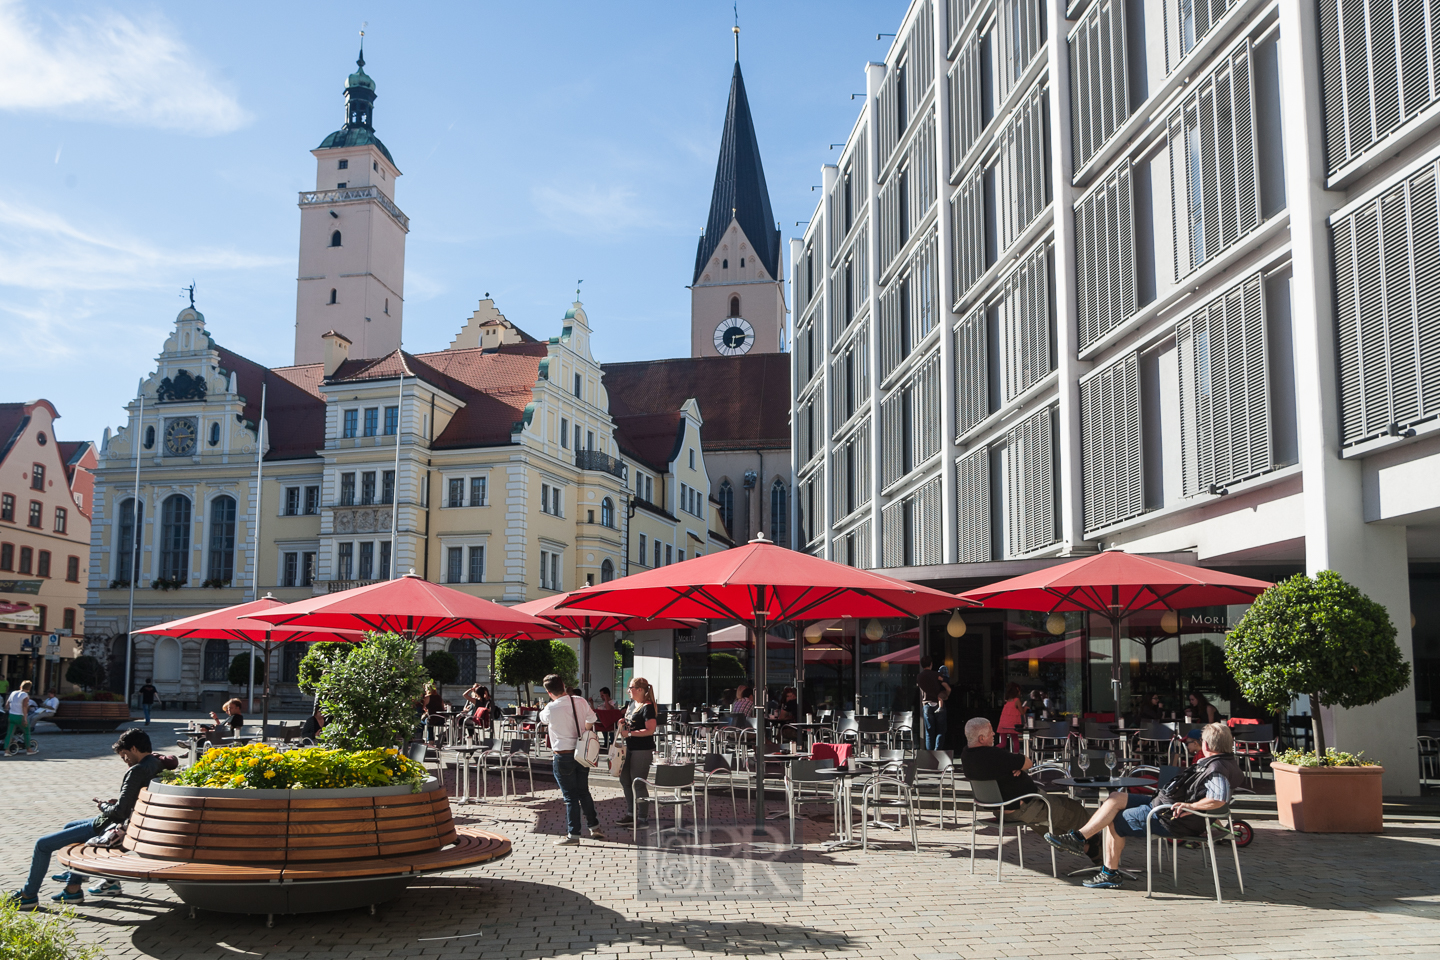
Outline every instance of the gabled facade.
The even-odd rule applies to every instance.
[[[6,622],[0,622],[0,673],[14,690],[20,681],[30,678],[41,692],[60,688],[66,664],[79,654],[78,640],[84,631],[84,589],[93,497],[94,446],[87,441],[67,442],[56,438],[54,423],[60,416],[51,401],[41,399],[28,403],[0,403],[0,604],[5,605]]]

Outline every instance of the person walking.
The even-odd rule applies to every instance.
[[[540,713],[539,720],[546,727],[553,755],[552,770],[564,801],[567,821],[567,834],[555,842],[557,846],[579,844],[582,814],[587,825],[589,838],[604,839],[594,801],[588,786],[589,768],[576,761],[574,754],[581,734],[593,728],[596,717],[589,703],[581,697],[567,695],[565,680],[556,673],[544,677],[543,686],[551,701]]]
[[[145,726],[150,726],[152,711],[158,689],[153,685],[152,678],[146,678],[144,685],[138,691],[141,697]]]
[[[624,718],[618,726],[617,735],[625,739],[626,753],[618,775],[626,802],[626,811],[618,822],[621,826],[635,824],[635,779],[647,779],[655,748],[655,735],[658,719],[652,685],[645,678],[635,677],[629,687],[631,699]],[[645,824],[645,814],[642,808],[639,825]],[[641,797],[647,796],[641,784]]]
[[[37,908],[40,886],[49,869],[52,855],[58,850],[100,835],[112,826],[125,823],[130,817],[140,793],[162,769],[160,759],[154,756],[149,735],[139,728],[132,728],[123,732],[113,746],[114,751],[127,766],[118,799],[106,801],[96,799],[99,811],[95,817],[70,821],[61,829],[41,837],[35,842],[29,875],[25,886],[9,895],[9,900],[25,911]],[[75,904],[84,902],[86,876],[71,871],[52,878],[65,880],[67,887],[50,898],[59,904]],[[120,882],[104,881],[89,889],[90,893],[106,896],[119,895],[122,891]]]
[[[921,695],[925,750],[942,750],[948,716],[945,711],[946,701],[952,689],[934,668],[934,660],[928,656],[921,656],[920,661],[921,669],[916,681]]]
[[[10,693],[6,700],[7,714],[7,724],[4,745],[6,756],[14,756],[19,750],[12,744],[18,728],[22,745],[28,756],[39,752],[30,733],[28,720],[31,704],[30,692],[32,688],[32,681],[24,680],[16,691]]]
[[[1005,700],[996,730],[997,736],[997,745],[1014,753],[1022,753],[1022,738],[1021,731],[1024,721],[1024,705],[1019,684],[1011,682],[1007,687],[1005,693]]]

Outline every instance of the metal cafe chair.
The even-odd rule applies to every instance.
[[[946,825],[945,794],[948,786],[951,799],[951,812],[958,828],[958,799],[957,766],[950,751],[936,750],[934,751],[919,751],[916,756],[917,766],[917,779],[921,780],[923,785],[935,784],[938,789],[938,802],[942,830]]]
[[[1211,810],[1201,811],[1191,811],[1188,815],[1200,816],[1206,821],[1203,846],[1211,869],[1214,882],[1217,903],[1223,902],[1215,845],[1215,828],[1219,823],[1224,822],[1233,856],[1238,883],[1242,896],[1244,891],[1236,837],[1237,833],[1232,810],[1228,804]],[[1170,809],[1171,804],[1158,804],[1151,807],[1146,817],[1147,881],[1147,898],[1153,897],[1152,840],[1171,844],[1173,871],[1172,882],[1178,886],[1178,852],[1182,843],[1190,838],[1198,841],[1201,837],[1157,837],[1152,832],[1153,819],[1159,812]]]
[[[915,785],[917,762],[912,759],[888,764],[884,770],[868,779],[864,784],[861,797],[862,850],[868,850],[868,831],[870,812],[872,808],[876,810],[894,809],[898,812],[904,811],[909,824],[914,852],[918,852],[917,811],[918,797]],[[886,796],[886,787],[894,788],[894,796]]]
[[[502,753],[500,768],[500,784],[502,798],[508,797],[511,790],[518,796],[518,766],[523,760],[529,780],[530,794],[534,796],[533,767],[531,760],[531,741],[525,738],[510,739]],[[509,781],[509,790],[507,790],[507,776]]]
[[[1005,807],[1017,802],[1033,798],[1041,799],[1046,804],[1048,832],[1053,832],[1053,812],[1048,797],[1043,793],[1030,793],[1008,800],[1003,799],[997,782],[969,780],[972,796],[971,859],[971,873],[974,874],[979,809],[996,809],[998,813],[997,852],[997,882],[1002,882],[1003,850],[1005,838]],[[1017,847],[1017,861],[1023,870],[1023,835],[1024,825],[1016,823]],[[1052,876],[1058,878],[1058,866],[1053,846],[1050,851],[1052,863]]]
[[[1032,759],[1037,763],[1042,762],[1049,757],[1063,762],[1069,754],[1070,726],[1067,721],[1055,721],[1037,725],[1030,738],[1034,755]]]
[[[834,760],[797,760],[788,764],[785,774],[786,799],[791,846],[795,846],[795,829],[798,809],[806,800],[803,792],[807,786],[816,793],[811,802],[824,802],[830,806],[832,814],[832,824],[838,833],[838,783],[835,779],[819,775],[816,771],[823,769],[834,769]]]
[[[701,788],[705,798],[704,817],[707,828],[709,823],[710,788],[712,781],[719,779],[729,787],[732,804],[732,820],[738,823],[738,807],[736,803],[735,787],[737,783],[745,789],[748,806],[751,793],[752,778],[739,775],[721,753],[711,753],[706,756],[703,764]]]
[[[1256,769],[1263,771],[1265,762],[1273,757],[1275,746],[1275,735],[1274,726],[1270,724],[1237,724],[1232,727],[1235,753],[1244,763],[1247,782],[1253,786]]]
[[[683,822],[683,807],[687,805],[692,808],[692,824],[696,843],[700,843],[699,832],[699,809],[695,786],[695,766],[689,763],[681,764],[660,763],[652,767],[651,779],[639,777],[633,779],[632,840],[637,838],[640,825],[639,807],[643,804],[654,804],[657,833],[663,833],[665,828],[660,827],[660,811],[663,806],[675,809],[675,831],[681,830]],[[671,791],[668,795],[660,792],[664,790]]]

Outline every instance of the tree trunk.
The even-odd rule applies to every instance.
[[[1320,704],[1317,695],[1312,693],[1309,697],[1315,745],[1318,759],[1323,762],[1326,748],[1323,733],[1323,725],[1320,712]]]

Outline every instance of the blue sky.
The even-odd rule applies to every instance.
[[[402,170],[396,200],[412,221],[407,246],[405,345],[412,351],[442,349],[488,291],[508,317],[538,337],[553,334],[580,278],[601,361],[687,355],[690,278],[697,237],[705,221],[733,60],[730,2],[378,4],[31,3],[0,0],[0,322],[8,357],[3,401],[50,398],[60,410],[62,439],[99,439],[152,365],[192,278],[212,336],[228,347],[270,366],[292,362],[299,191],[314,188],[313,148],[342,122],[341,86],[354,65],[360,21],[367,21],[366,68],[377,82],[376,129]],[[785,238],[798,235],[818,199],[819,169],[854,124],[865,62],[882,58],[907,3],[897,0],[752,3],[741,3],[742,61],[774,208]]]

